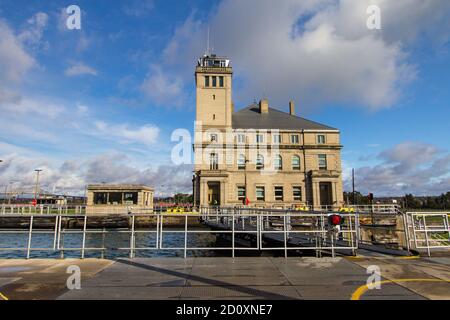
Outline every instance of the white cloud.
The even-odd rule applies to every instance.
[[[34,16],[27,20],[27,26],[18,36],[19,41],[25,43],[34,45],[38,44],[41,40],[44,31],[48,23],[48,14],[41,12],[37,12]]]
[[[223,0],[205,22],[191,16],[176,30],[162,57],[163,68],[167,67],[174,77],[181,77],[187,84],[192,77],[194,63],[205,48],[206,28],[210,26],[212,43],[216,53],[230,57],[236,74],[244,83],[235,90],[237,101],[246,104],[265,93],[275,105],[285,105],[292,97],[305,109],[311,109],[316,105],[349,103],[374,110],[389,107],[396,103],[402,95],[404,86],[416,77],[417,66],[409,60],[408,45],[420,36],[448,39],[448,15],[450,3],[444,0],[429,1],[415,0],[347,0],[339,1],[329,0],[281,1],[261,0],[245,1]],[[382,11],[382,30],[368,30],[366,26],[367,15],[366,11],[368,4],[379,4]],[[173,71],[175,67],[182,71]]]
[[[146,145],[151,145],[158,141],[158,138],[160,130],[159,128],[151,125],[145,125],[140,127],[136,129],[132,129],[125,124],[114,125],[110,125],[106,123],[101,121],[96,121],[95,125],[97,132],[105,137],[117,138],[120,142],[125,143],[140,143]]]
[[[175,192],[191,192],[192,187],[191,182],[192,167],[188,165],[175,166],[167,165],[160,165],[153,168],[146,166],[132,165],[127,155],[116,152],[100,154],[87,159],[72,159],[66,160],[61,163],[49,161],[36,155],[32,157],[18,153],[0,154],[4,162],[0,168],[0,185],[5,185],[12,180],[16,181],[13,186],[16,192],[32,192],[35,180],[34,169],[38,168],[43,169],[40,176],[42,190],[59,193],[74,194],[82,195],[86,185],[92,183],[125,183],[142,184],[155,187],[157,195],[163,194],[169,195]]]
[[[18,101],[11,102],[7,102],[0,104],[0,112],[7,113],[11,116],[28,117],[34,117],[37,115],[46,117],[48,119],[54,119],[61,114],[64,110],[64,106],[53,101],[44,100],[40,99],[35,99],[26,97]]]
[[[371,192],[375,193],[380,196],[385,196],[402,195],[406,193],[412,193],[416,195],[435,195],[450,191],[450,155],[448,152],[439,150],[436,146],[429,144],[418,142],[404,142],[390,148],[381,152],[375,157],[382,162],[372,166],[365,166],[356,169],[356,178],[357,190],[364,193]],[[347,175],[345,182],[347,191],[351,189],[351,179]]]
[[[97,74],[97,70],[80,62],[80,63],[73,64],[73,65],[67,68],[64,72],[66,76],[72,76],[87,75],[91,75],[96,76]]]
[[[151,98],[152,100],[158,104],[168,104],[178,106],[184,101],[183,86],[183,80],[178,76],[174,76],[162,71],[160,67],[156,66],[152,66],[151,70],[142,84],[141,89],[147,97]]]
[[[30,69],[36,65],[36,62],[32,56],[28,54],[22,44],[18,39],[11,28],[2,20],[0,18],[0,103],[7,102],[17,102],[20,98],[20,92],[18,89],[26,74]]]

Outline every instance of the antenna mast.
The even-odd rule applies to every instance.
[[[208,26],[207,31],[207,44],[206,55],[209,56],[210,56],[210,29]]]

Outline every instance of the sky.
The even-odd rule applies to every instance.
[[[450,191],[450,2],[446,0],[240,0],[205,1],[201,0],[168,1],[148,0],[115,1],[95,0],[70,2],[51,0],[0,0],[0,160],[0,187],[31,192],[35,178],[34,169],[41,168],[41,188],[61,194],[82,194],[88,183],[142,183],[155,187],[157,196],[191,191],[192,165],[171,162],[171,152],[176,142],[171,140],[172,132],[180,127],[192,132],[195,113],[195,94],[194,71],[197,58],[205,52],[208,29],[213,52],[230,58],[233,68],[233,99],[237,110],[265,96],[272,107],[287,111],[289,100],[295,100],[297,115],[341,129],[343,173],[345,190],[351,190],[350,171],[355,168],[357,190],[377,196],[412,194],[435,195]],[[69,16],[65,9],[76,4],[81,10],[81,29],[68,29],[66,23]],[[381,29],[369,29],[367,7],[376,4],[380,9]]]

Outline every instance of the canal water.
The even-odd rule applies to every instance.
[[[85,258],[102,258],[113,259],[123,257],[129,257],[130,251],[117,249],[119,248],[130,248],[130,232],[115,232],[103,234],[86,234],[85,245]],[[63,250],[58,251],[53,251],[54,233],[32,233],[31,249],[52,249],[50,250],[32,250],[30,253],[30,258],[59,258],[63,256],[65,258],[81,258],[81,250],[74,250],[82,247],[82,233],[75,234],[67,233],[62,235],[60,241],[60,246]],[[221,246],[227,247],[231,244],[216,243],[223,241],[218,240],[214,234],[206,233],[194,233],[188,234],[187,241],[187,247],[204,248],[211,248],[211,250],[196,250],[188,251],[188,256],[230,256],[229,250],[223,251],[214,250],[214,247]],[[28,241],[28,234],[24,229],[25,233],[0,233],[0,258],[25,258]],[[164,249],[152,250],[135,250],[135,257],[184,257],[184,251],[180,250]],[[184,248],[185,241],[185,237],[184,233],[175,233],[165,230],[162,241],[162,248]],[[135,235],[135,248],[144,247],[156,247],[156,233],[141,233],[137,232]],[[106,248],[101,255],[103,250],[89,250],[89,248],[102,248]],[[21,248],[24,250],[4,250],[8,248]]]

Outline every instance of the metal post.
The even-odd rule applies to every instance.
[[[134,258],[134,254],[135,238],[135,217],[136,216],[132,215],[131,233],[130,246],[130,257],[131,259]]]
[[[283,216],[284,220],[284,228],[283,226],[284,234],[284,250],[285,258],[287,258],[287,230],[286,215]]]
[[[261,215],[258,215],[259,223],[259,249],[262,249],[262,236],[264,228],[263,224],[262,217]]]
[[[234,216],[234,212],[232,215],[232,258],[236,257],[235,256],[235,250],[234,252],[235,246],[235,227]]]
[[[27,257],[25,258],[29,259],[30,255],[31,243],[32,239],[33,221],[34,216],[32,215],[31,214],[30,219],[29,233],[28,238],[27,253]]]
[[[159,249],[159,218],[160,218],[159,214],[155,217],[157,218],[156,225],[156,249]]]
[[[87,216],[84,216],[83,232],[82,243],[81,259],[84,259],[85,249],[86,232],[87,222]]]
[[[187,256],[187,225],[188,219],[187,219],[188,217],[186,213],[185,216],[185,232],[184,249],[184,256],[185,260]]]
[[[428,257],[431,257],[430,249],[429,245],[428,232],[426,222],[426,217],[427,216],[423,215],[423,219],[425,235],[427,250]]]
[[[106,230],[104,226],[102,229],[102,246],[101,255],[101,259],[104,259],[105,247],[105,236]]]
[[[55,217],[55,223],[54,234],[53,249],[55,252],[56,248],[58,232],[58,225],[59,217],[57,214]]]
[[[160,218],[160,239],[159,244],[161,250],[163,246],[163,222],[164,218],[162,215]]]
[[[331,242],[332,254],[332,258],[335,258],[334,242],[334,232],[330,232]]]
[[[407,219],[407,215],[406,213],[404,214],[401,213],[402,221],[403,219],[404,234],[408,252],[410,251],[410,243],[408,226]]]

